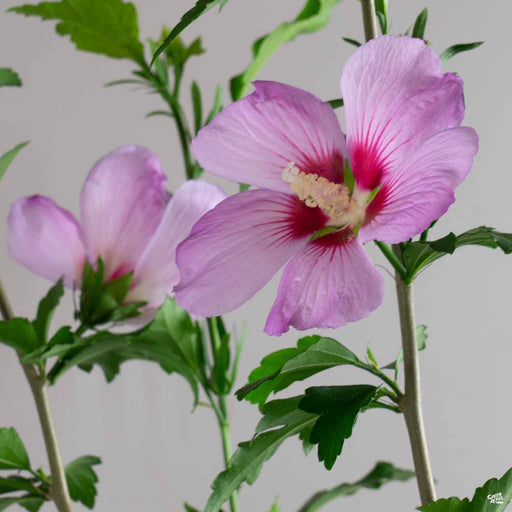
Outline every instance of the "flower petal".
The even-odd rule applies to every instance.
[[[79,226],[73,215],[68,211],[57,206],[53,200],[42,196],[34,196],[17,200],[11,207],[8,220],[8,247],[10,255],[17,261],[35,273],[54,282],[63,277],[66,286],[72,286],[80,283],[85,257],[85,250]]]
[[[320,209],[308,207],[291,195],[263,190],[250,190],[227,198],[200,219],[187,239],[178,246],[176,259],[182,279],[174,289],[178,304],[193,314],[201,316],[215,316],[233,310],[251,297],[268,282],[278,269],[303,248],[312,234],[325,225],[327,218]]]
[[[340,240],[340,233],[324,236],[311,243],[288,263],[281,278],[276,300],[266,322],[265,333],[272,335],[281,335],[292,326],[300,330],[312,328],[335,328],[366,317],[381,304],[384,293],[383,278],[368,257],[364,248],[356,239]]]
[[[203,215],[227,196],[217,187],[207,182],[199,180],[190,180],[181,185],[170,199],[161,222],[138,263],[135,269],[134,286],[126,298],[127,302],[147,301],[150,307],[157,307],[162,304],[166,296],[171,294],[173,287],[179,280],[179,273],[175,260],[177,245],[189,235],[193,226]]]
[[[445,213],[454,200],[454,191],[470,170],[474,156],[478,149],[478,136],[472,128],[460,127],[443,131],[424,141],[421,149],[412,154],[394,174],[387,177],[376,197],[368,207],[367,214],[371,220],[360,229],[359,237],[362,242],[375,239],[389,243],[398,243],[410,238],[425,230],[435,220]]]
[[[234,181],[283,192],[289,192],[289,186],[282,178],[283,169],[293,160],[302,172],[314,172],[333,181],[341,181],[344,167],[343,159],[346,154],[345,141],[339,123],[331,106],[310,93],[294,87],[274,82],[254,81],[255,92],[226,108],[214,120],[201,130],[192,143],[192,153],[206,170]]]
[[[166,179],[161,170],[160,163],[155,155],[145,148],[134,146],[127,146],[112,152],[97,162],[88,177],[82,190],[81,205],[81,220],[88,257],[94,262],[100,255],[105,263],[105,278],[110,279],[132,271],[160,223],[169,196],[165,190]]]
[[[464,116],[464,105],[461,79],[455,75],[442,73],[439,58],[423,41],[415,38],[386,35],[373,40],[359,48],[348,60],[341,79],[341,86],[345,107],[348,151],[352,169],[360,189],[372,190],[379,185],[381,176],[394,170],[413,152],[421,149],[423,140],[442,130],[459,126]]]

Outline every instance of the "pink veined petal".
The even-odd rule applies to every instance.
[[[389,243],[397,243],[408,239],[425,230],[435,220],[445,213],[454,200],[454,190],[463,180],[471,168],[474,156],[478,150],[478,136],[472,128],[462,127],[444,130],[424,141],[421,149],[412,154],[395,173],[386,178],[381,189],[368,208],[367,214],[371,220],[360,228],[359,237],[362,242],[375,239]]]
[[[383,278],[368,257],[362,245],[355,239],[340,241],[340,234],[325,236],[311,243],[288,263],[281,278],[276,300],[269,315],[264,329],[267,334],[278,336],[288,331],[290,325],[301,331],[312,328],[335,328],[366,317],[381,304],[384,292]]]
[[[20,199],[11,206],[8,221],[8,247],[10,255],[17,261],[35,273],[54,282],[63,277],[65,285],[70,287],[81,282],[82,271],[85,260],[85,250],[79,226],[73,215],[68,211],[57,206],[53,200],[42,196],[33,196]]]
[[[174,289],[178,304],[193,314],[200,316],[215,316],[235,309],[261,289],[284,264],[304,247],[313,233],[325,225],[327,218],[320,209],[308,207],[291,195],[265,190],[250,190],[227,198],[202,217],[192,230],[191,235],[177,247],[177,260],[181,280]]]
[[[92,262],[101,256],[105,264],[105,278],[111,279],[132,271],[160,223],[169,196],[165,190],[166,179],[161,170],[160,163],[155,155],[145,148],[134,146],[126,146],[112,152],[97,162],[89,174],[82,190],[81,203],[81,220],[88,257]]]
[[[423,140],[442,130],[459,126],[464,116],[464,106],[462,80],[454,74],[442,73],[439,57],[421,40],[405,36],[386,35],[375,39],[356,50],[344,67],[341,84],[346,122],[347,142],[351,167],[359,187],[366,190],[372,190],[379,185],[383,175],[394,172],[413,151],[421,150]]]
[[[161,305],[167,295],[171,295],[173,287],[179,280],[179,273],[175,260],[177,245],[189,235],[193,226],[203,215],[226,197],[223,191],[217,187],[205,181],[197,180],[190,180],[181,185],[170,199],[161,222],[138,263],[135,269],[134,286],[126,298],[127,302],[147,301],[149,307],[157,307]]]
[[[254,93],[234,103],[218,114],[214,120],[202,129],[192,143],[192,152],[202,166],[210,172],[234,181],[244,183],[276,191],[289,192],[289,186],[282,178],[282,172],[290,161],[295,162],[301,171],[315,173],[337,182],[342,179],[346,152],[344,136],[332,107],[315,96],[298,88],[275,82],[256,81],[254,85],[256,89]]]

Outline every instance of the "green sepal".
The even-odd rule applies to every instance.
[[[371,203],[375,198],[381,189],[383,185],[379,185],[370,191],[366,199],[366,203],[367,205]]]
[[[16,86],[18,87],[22,85],[21,80],[16,72],[9,68],[0,68],[0,87],[7,86]]]
[[[342,496],[350,496],[362,489],[370,489],[374,490],[379,489],[385,484],[393,481],[400,482],[404,482],[410,479],[415,475],[414,471],[406,470],[398,468],[389,462],[379,461],[369,473],[359,480],[353,483],[343,483],[331,489],[319,492],[314,495],[302,506],[298,512],[316,512],[328,503]]]
[[[1,156],[0,157],[0,180],[1,180],[10,164],[21,149],[25,147],[29,141],[19,144]]]
[[[311,242],[317,239],[329,234],[334,233],[343,229],[344,229],[344,226],[326,226],[318,230],[312,235],[311,236],[308,242]]]
[[[196,135],[202,127],[202,103],[201,92],[199,86],[196,81],[193,81],[191,85],[191,94],[192,102],[194,117],[194,128]]]
[[[375,0],[375,4],[376,14],[378,19],[382,35],[389,33],[388,14],[388,0]]]
[[[362,43],[354,39],[346,37],[342,37],[343,40],[347,43],[356,47],[357,48],[363,45],[362,44]]]
[[[349,195],[352,196],[354,190],[355,182],[355,178],[351,168],[350,162],[348,158],[348,156],[345,160],[344,172],[343,177],[343,185],[347,187],[349,191]]]
[[[459,53],[469,51],[477,48],[483,44],[483,40],[478,42],[469,43],[461,44],[457,44],[447,48],[439,57],[442,63],[447,61]]]
[[[319,415],[311,432],[309,443],[318,444],[318,459],[324,462],[326,469],[331,470],[337,458],[342,452],[344,441],[351,436],[359,412],[368,407],[375,395],[378,388],[370,385],[352,385],[350,386],[323,386],[309,388],[305,390],[306,395],[300,401],[298,405],[300,409],[306,412]]]
[[[424,39],[424,36],[426,25],[428,18],[428,8],[425,8],[418,16],[415,21],[412,31],[412,37],[422,39]]]
[[[96,485],[98,478],[92,466],[101,464],[101,459],[95,456],[87,455],[74,460],[65,467],[65,474],[70,496],[73,501],[80,502],[90,509],[94,508],[95,499],[97,494]]]

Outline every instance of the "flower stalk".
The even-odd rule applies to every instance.
[[[34,398],[39,418],[48,457],[52,480],[50,491],[50,495],[56,506],[59,512],[73,512],[73,508],[68,489],[63,465],[58,442],[52,418],[48,394],[48,382],[46,378],[38,372],[35,366],[21,364]],[[0,280],[0,311],[3,318],[7,321],[11,320],[14,316],[13,310]]]

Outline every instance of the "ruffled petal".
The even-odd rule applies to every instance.
[[[189,235],[193,226],[203,215],[227,196],[217,187],[207,182],[199,180],[190,180],[181,185],[174,194],[168,204],[161,222],[138,263],[135,269],[133,287],[126,298],[126,302],[134,302],[143,301],[148,302],[148,307],[157,307],[161,305],[167,295],[171,295],[173,287],[179,280],[179,273],[175,260],[177,245]]]
[[[439,57],[422,41],[416,38],[386,35],[373,40],[359,48],[348,60],[343,72],[341,83],[342,94],[344,98],[348,149],[351,166],[359,188],[371,191],[380,184],[382,176],[402,166],[403,160],[422,147],[424,140],[442,130],[459,126],[464,116],[464,106],[462,80],[454,74],[442,73]]]
[[[72,286],[80,283],[85,257],[85,250],[79,226],[73,215],[68,211],[57,206],[53,200],[42,196],[33,196],[18,200],[12,205],[8,219],[8,247],[10,255],[17,261],[28,268],[33,272],[54,282],[63,277],[66,286]]]
[[[318,208],[309,208],[296,198],[290,195],[266,190],[251,190],[227,198],[202,217],[192,230],[191,235],[178,246],[176,259],[181,278],[174,290],[178,304],[193,314],[201,316],[216,316],[235,309],[261,289],[282,266],[305,246],[312,234],[326,224],[327,218]]]
[[[381,304],[384,293],[383,278],[368,257],[364,248],[355,238],[343,240],[343,234],[334,234],[320,238],[310,244],[287,264],[280,281],[277,298],[268,317],[264,331],[271,335],[281,335],[292,326],[300,330],[312,328],[337,328],[347,323],[365,318]]]
[[[408,239],[425,230],[435,220],[445,213],[454,200],[454,191],[470,170],[474,156],[478,150],[478,136],[472,128],[461,127],[443,131],[427,139],[419,150],[412,154],[395,173],[386,178],[379,192],[367,209],[367,216],[370,220],[360,229],[359,237],[362,242],[375,239],[389,243],[397,243]]]
[[[133,270],[161,221],[169,196],[165,190],[166,179],[161,170],[160,163],[155,155],[145,148],[134,146],[127,146],[112,152],[97,162],[91,171],[83,187],[81,199],[81,220],[88,257],[94,262],[100,255],[105,263],[105,279],[111,279]]]
[[[301,171],[316,173],[332,181],[341,181],[344,165],[343,160],[346,153],[344,137],[333,109],[314,95],[300,89],[275,82],[256,81],[254,85],[256,89],[254,93],[234,103],[218,114],[214,120],[201,130],[192,143],[192,153],[206,170],[236,182],[244,183],[276,191],[289,192],[289,186],[282,178],[282,172],[289,162],[294,161]]]

